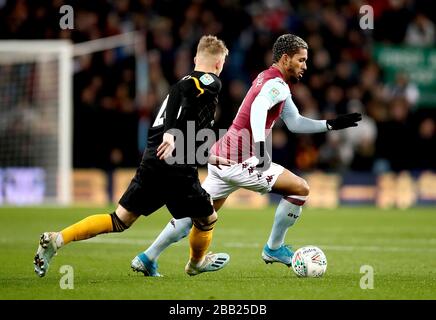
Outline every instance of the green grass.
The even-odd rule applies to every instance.
[[[311,244],[321,247],[326,254],[328,261],[327,273],[320,279],[297,278],[289,268],[279,264],[265,265],[260,256],[262,248],[269,234],[274,214],[274,206],[265,210],[251,211],[222,209],[210,250],[227,252],[232,256],[229,265],[221,271],[192,277],[187,276],[183,270],[188,257],[189,249],[186,239],[171,247],[161,255],[159,262],[163,278],[146,278],[130,271],[130,261],[139,252],[147,247],[171,217],[165,209],[148,217],[142,217],[125,233],[101,235],[91,240],[73,243],[61,249],[53,261],[45,278],[39,278],[34,274],[32,262],[40,232],[58,230],[91,214],[109,212],[114,208],[91,209],[75,208],[62,209],[46,208],[0,208],[0,299],[139,299],[186,300],[221,299],[225,300],[242,299],[255,300],[333,299],[337,300],[348,299],[382,300],[387,299],[436,299],[436,213],[435,209],[383,210],[372,208],[342,208],[335,210],[318,210],[305,208],[300,219],[287,235],[287,242],[296,247]],[[64,265],[71,265],[74,271],[74,290],[61,289],[59,284],[62,276],[59,269]],[[359,285],[362,275],[359,268],[363,265],[371,265],[374,269],[374,289],[361,289]]]

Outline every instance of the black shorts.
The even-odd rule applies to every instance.
[[[169,166],[164,161],[152,159],[142,162],[130,184],[118,203],[131,212],[147,216],[159,209],[165,204],[173,217],[177,219],[187,217],[205,217],[211,215],[214,211],[209,194],[202,188],[198,176],[198,172],[196,168],[187,166]]]

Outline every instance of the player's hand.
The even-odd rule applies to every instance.
[[[327,120],[327,126],[328,130],[338,130],[350,127],[355,127],[358,125],[357,122],[361,121],[362,117],[363,116],[359,113],[352,113],[350,114],[340,115],[335,119],[333,119]]]
[[[172,134],[168,133],[164,133],[163,136],[163,140],[162,142],[157,149],[157,156],[160,160],[164,160],[171,156],[174,149],[175,148],[174,137]]]
[[[256,167],[259,171],[265,171],[269,169],[271,165],[272,161],[271,157],[269,154],[266,149],[265,143],[264,141],[260,141],[255,143],[255,148],[256,150],[255,155],[256,157],[259,161]]]
[[[208,159],[208,163],[215,166],[220,170],[221,170],[220,165],[226,166],[230,166],[236,164],[236,162],[232,160],[221,157],[214,155],[210,155],[210,156]]]

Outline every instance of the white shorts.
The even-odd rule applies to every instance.
[[[284,170],[282,166],[275,163],[272,163],[270,168],[263,172],[258,171],[255,167],[258,161],[254,156],[241,163],[230,166],[220,166],[221,170],[216,166],[208,164],[208,174],[205,180],[203,181],[202,186],[209,194],[213,200],[225,198],[238,189],[243,188],[263,194],[270,192],[278,177]]]

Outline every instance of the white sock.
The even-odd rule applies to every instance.
[[[63,237],[61,232],[58,232],[56,236],[55,242],[56,246],[58,249],[62,247],[64,244],[64,242]]]
[[[288,228],[292,226],[299,217],[301,213],[303,205],[307,197],[305,196],[287,196],[282,199],[279,204],[276,210],[273,226],[267,243],[269,248],[273,250],[277,249],[284,244],[284,241]]]
[[[188,217],[189,218],[175,219],[171,219],[170,221],[158,236],[149,248],[147,248],[144,252],[150,260],[156,260],[163,251],[169,246],[173,243],[177,242],[188,235],[191,229],[192,225],[192,220]]]

